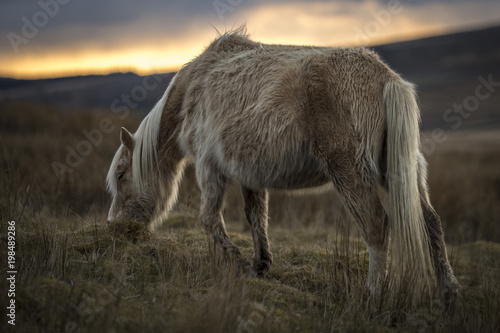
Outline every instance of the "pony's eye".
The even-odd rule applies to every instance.
[[[121,180],[125,173],[126,172],[118,172],[117,176],[118,180]]]

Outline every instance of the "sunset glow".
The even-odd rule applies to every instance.
[[[103,74],[120,71],[132,71],[142,74],[174,71],[201,52],[216,35],[214,27],[222,32],[245,23],[254,40],[269,43],[333,46],[373,45],[442,34],[472,26],[478,26],[500,22],[500,14],[496,4],[486,2],[479,12],[473,3],[460,3],[453,5],[453,11],[447,3],[430,3],[423,6],[410,6],[405,2],[393,2],[392,6],[373,0],[360,2],[294,2],[262,3],[257,6],[242,6],[226,12],[218,17],[215,9],[204,16],[185,17],[185,28],[172,32],[160,18],[146,18],[95,27],[91,24],[65,29],[51,29],[50,22],[38,32],[37,36],[25,44],[20,44],[18,53],[14,52],[10,41],[4,38],[1,50],[0,76],[18,78],[38,78],[93,74]],[[22,23],[14,21],[13,26],[20,32]],[[472,6],[478,15],[470,15]],[[72,36],[84,36],[81,40]],[[49,39],[50,43],[45,43],[43,39]]]
[[[74,53],[66,52],[60,52],[48,53],[42,56],[32,55],[13,59],[0,65],[0,76],[27,78],[55,77],[91,74],[106,74],[112,72],[124,72],[131,71],[141,74],[175,71],[179,68],[193,56],[202,50],[202,45],[193,44],[183,47],[160,50],[153,48],[144,47],[140,49],[121,49],[104,52],[94,49],[85,49]]]

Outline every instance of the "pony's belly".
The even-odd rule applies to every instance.
[[[278,189],[297,189],[313,187],[324,185],[330,180],[329,176],[324,172],[324,169],[318,160],[313,155],[303,155],[299,154],[298,156],[288,156],[280,160],[276,159],[269,159],[267,163],[253,163],[249,161],[233,168],[228,176],[239,182],[246,187],[257,189],[261,188]]]
[[[300,170],[291,170],[291,172],[286,174],[279,174],[275,177],[267,184],[266,188],[275,189],[299,189],[306,188],[315,187],[323,185],[329,181],[328,177],[322,170],[310,169],[302,169]]]

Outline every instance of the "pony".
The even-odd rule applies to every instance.
[[[221,34],[197,57],[182,67],[172,79],[162,97],[141,123],[134,135],[122,127],[120,134],[121,144],[112,161],[106,181],[112,200],[107,223],[132,219],[149,224],[153,228],[163,220],[176,202],[179,183],[187,164],[194,164],[197,183],[201,191],[200,219],[208,232],[222,249],[225,256],[246,270],[262,276],[269,269],[272,259],[268,237],[268,189],[294,190],[319,186],[332,182],[358,226],[369,253],[368,288],[371,293],[380,293],[388,272],[388,254],[391,249],[391,261],[397,262],[399,270],[410,269],[425,280],[436,276],[442,302],[447,306],[453,305],[461,289],[449,263],[440,219],[430,203],[427,184],[427,164],[421,152],[419,127],[420,115],[414,86],[392,70],[371,50],[364,48],[341,48],[263,44],[249,39],[245,27]],[[238,248],[228,237],[221,212],[225,188],[230,180],[241,184],[246,219],[251,227],[254,246],[253,265],[243,258]]]

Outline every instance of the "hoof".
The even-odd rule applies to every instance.
[[[444,313],[449,315],[453,315],[457,299],[461,297],[461,287],[459,283],[455,280],[445,286],[442,286],[441,291],[441,300],[444,306]]]
[[[239,259],[237,262],[238,272],[243,275],[249,277],[255,277],[258,275],[257,273],[252,266],[250,262],[245,259]]]
[[[254,268],[256,272],[259,277],[264,276],[265,274],[269,269],[271,265],[271,260],[267,259],[264,259],[254,263]]]

